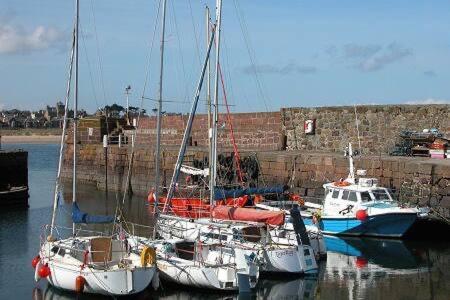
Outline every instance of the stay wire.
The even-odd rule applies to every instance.
[[[90,78],[92,91],[93,93],[93,97],[97,107],[98,107],[98,101],[97,97],[96,92],[93,75],[91,66],[87,50],[85,38],[85,35],[82,27],[80,23],[80,30],[82,39],[83,49],[85,53],[85,57],[87,65]]]
[[[266,111],[269,112],[266,94],[263,89],[263,86],[260,79],[258,74],[256,60],[253,49],[251,46],[250,39],[244,17],[241,15],[242,13],[237,0],[234,0],[234,4],[239,23],[247,50],[252,67],[252,72],[253,70],[255,80],[260,96],[263,101]]]

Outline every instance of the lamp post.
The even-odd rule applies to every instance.
[[[129,112],[129,96],[131,88],[131,86],[129,85],[125,88],[126,98],[126,114],[127,124],[130,125]]]

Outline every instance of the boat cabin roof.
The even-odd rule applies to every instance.
[[[349,182],[348,186],[344,184],[339,184],[339,182],[334,182],[325,184],[322,186],[326,189],[339,189],[352,191],[359,192],[368,192],[373,190],[377,190],[381,189],[386,190],[386,188],[378,186],[378,180],[375,178],[359,178],[359,180],[357,179],[355,183]],[[343,181],[344,183],[348,181]]]

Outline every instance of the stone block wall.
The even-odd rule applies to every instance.
[[[422,158],[378,156],[373,155],[355,159],[355,168],[367,170],[367,176],[379,179],[381,185],[393,189],[396,196],[403,202],[407,202],[413,205],[429,205],[446,217],[450,217],[450,160],[445,160]],[[288,185],[295,191],[313,200],[322,198],[324,193],[322,184],[348,177],[348,162],[346,158],[339,154],[298,151],[293,151],[242,151],[241,158],[251,156],[257,159],[260,169],[260,175],[257,181],[258,186],[279,185]],[[95,184],[100,189],[105,189],[105,162],[103,149],[101,145],[88,145],[80,145],[79,153],[78,178],[80,182]],[[148,193],[154,186],[154,149],[141,144],[136,148],[131,171],[130,185],[133,192],[143,196],[143,200]],[[115,145],[108,148],[108,189],[115,190],[124,190],[126,181],[131,150],[129,145],[121,148]],[[162,150],[161,182],[163,186],[169,186],[179,147],[164,146]],[[190,147],[187,152],[185,164],[191,165],[194,159],[201,160],[207,156],[206,148]],[[63,177],[67,179],[71,179],[72,149],[70,144],[67,149]],[[185,177],[181,176],[179,183],[184,183]]]
[[[108,134],[112,132],[125,124],[125,120],[122,118],[110,118],[106,119],[105,117],[86,117],[79,119],[78,125],[78,141],[82,144],[95,144],[102,143],[103,135]],[[69,127],[68,133],[66,141],[70,144],[73,143],[73,126],[72,123]],[[91,134],[89,134],[90,132],[91,129]]]
[[[234,134],[235,141],[239,149],[249,149],[278,150],[282,148],[281,121],[279,112],[269,112],[267,113],[235,113],[230,116]],[[162,145],[179,146],[181,143],[188,118],[188,115],[171,115],[162,117]],[[208,144],[208,124],[207,115],[203,114],[195,115],[193,124],[191,138],[189,142],[189,146],[195,146],[206,147]],[[138,142],[144,144],[153,144],[156,140],[156,117],[146,117],[141,119],[138,131]],[[229,125],[226,115],[220,115],[219,120],[218,146],[224,148],[231,148],[232,146]]]
[[[356,116],[358,120],[358,126],[362,151],[366,154],[373,154],[388,153],[398,140],[399,133],[403,130],[412,130],[421,131],[426,128],[438,128],[441,132],[450,136],[450,105],[377,105],[373,106],[357,106],[355,116],[355,107],[344,106],[334,107],[304,108],[285,108],[281,109],[282,129],[287,138],[287,150],[314,150],[332,152],[342,152],[350,141],[358,149],[358,135],[356,123]],[[316,119],[316,130],[314,135],[305,135],[304,130],[304,121],[310,119]]]

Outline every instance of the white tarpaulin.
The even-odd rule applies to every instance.
[[[203,170],[195,168],[190,166],[182,165],[180,171],[186,174],[195,175],[202,175],[200,176],[207,177],[209,174],[209,169],[203,169]]]

